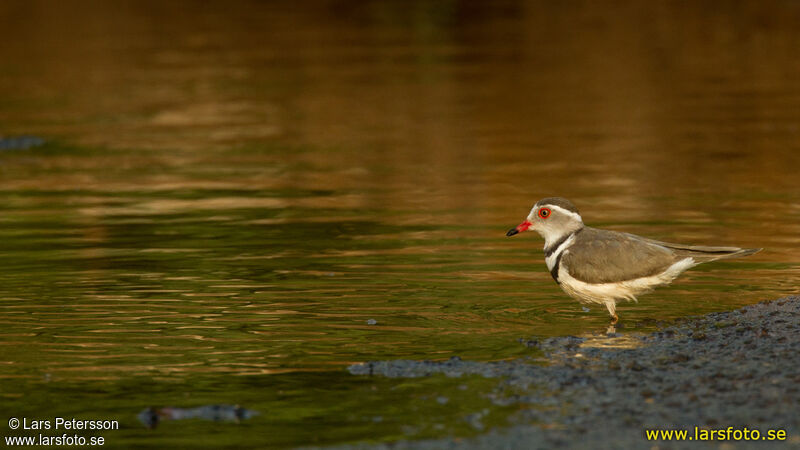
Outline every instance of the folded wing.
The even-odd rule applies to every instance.
[[[602,230],[587,227],[577,233],[575,242],[563,255],[561,263],[571,276],[581,281],[589,283],[613,283],[656,275],[666,270],[672,265],[683,258],[674,250],[649,240],[631,234]]]

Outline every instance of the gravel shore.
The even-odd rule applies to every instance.
[[[439,449],[626,448],[698,448],[698,441],[647,441],[644,429],[686,429],[692,437],[695,429],[716,430],[727,428],[757,430],[765,438],[768,430],[785,430],[787,439],[779,441],[714,441],[701,444],[704,448],[800,448],[800,297],[794,296],[749,306],[733,311],[691,318],[647,335],[611,333],[594,337],[561,337],[523,343],[542,348],[550,363],[542,365],[523,360],[483,363],[454,358],[441,362],[401,360],[371,362],[352,366],[348,370],[358,376],[415,377],[443,374],[453,377],[475,374],[498,379],[498,387],[490,397],[496,405],[519,404],[523,409],[511,418],[508,428],[492,430],[485,434],[467,439],[450,438],[420,441],[401,441],[388,444],[356,444],[345,448]]]

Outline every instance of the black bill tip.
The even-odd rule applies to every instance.
[[[507,232],[506,236],[512,236],[518,234],[519,232],[515,227]]]

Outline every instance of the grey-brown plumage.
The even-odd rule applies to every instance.
[[[558,197],[544,198],[536,203],[525,221],[507,233],[509,237],[522,231],[535,230],[545,238],[545,261],[552,276],[565,292],[582,302],[604,304],[616,322],[616,302],[623,300],[636,300],[637,295],[648,292],[658,286],[668,284],[682,272],[698,264],[716,260],[750,255],[761,250],[733,247],[701,246],[667,243],[631,234],[585,227],[577,208],[568,200]]]
[[[585,227],[574,234],[575,240],[561,259],[561,263],[574,279],[589,283],[612,283],[653,276],[665,271],[674,264],[688,257],[692,258],[698,263],[707,262],[720,259],[745,256],[756,252],[760,249],[743,249],[735,247],[714,247],[673,244],[640,237],[632,234]]]

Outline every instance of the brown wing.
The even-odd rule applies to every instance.
[[[575,235],[576,240],[563,255],[561,263],[571,276],[581,281],[592,283],[606,283],[624,281],[654,275],[662,272],[681,258],[670,249],[631,234],[602,230],[586,227]]]

